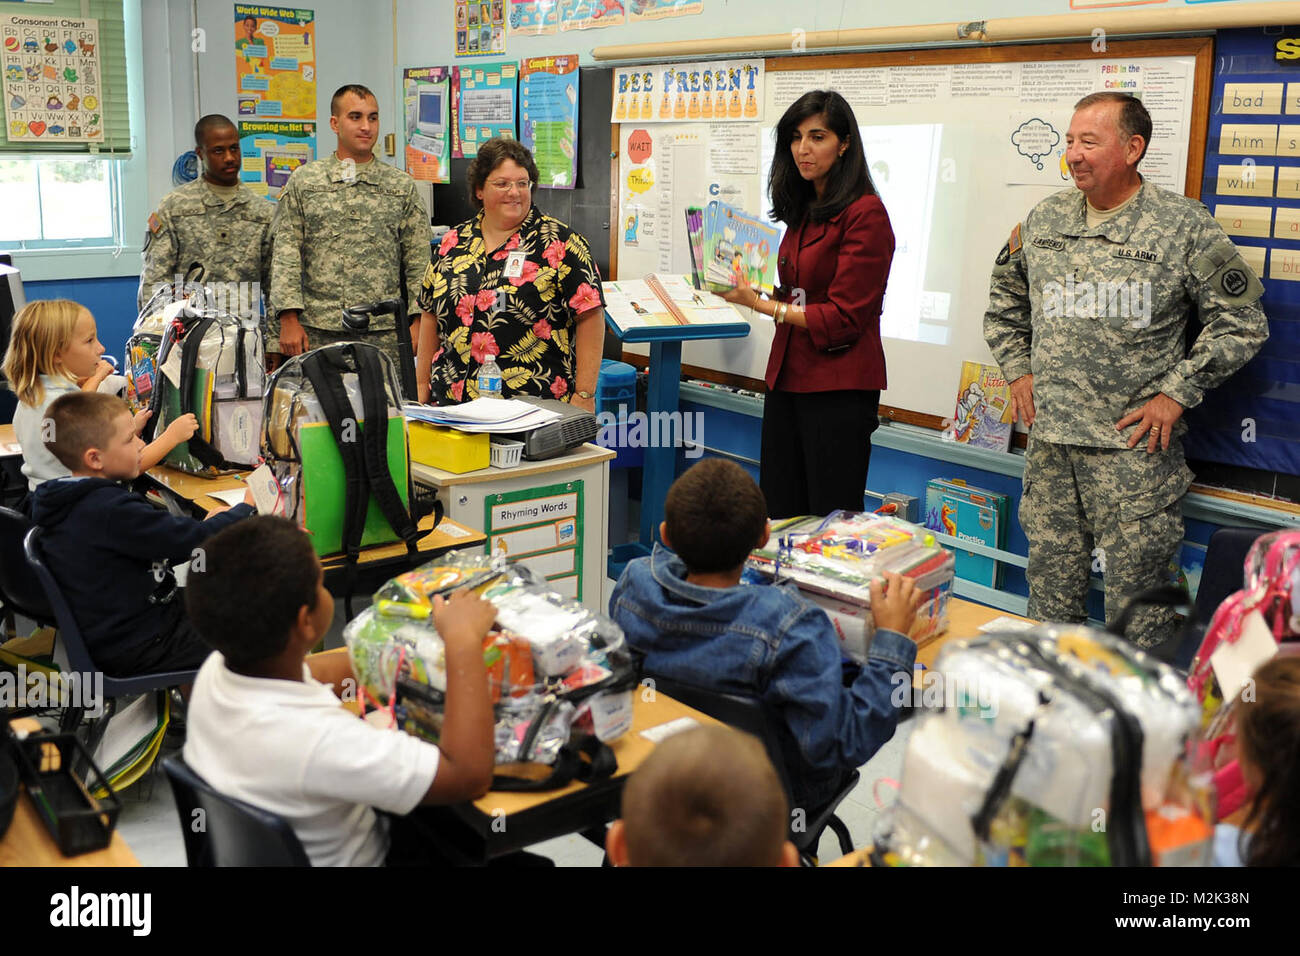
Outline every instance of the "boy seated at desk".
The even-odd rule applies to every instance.
[[[622,795],[622,818],[612,823],[605,842],[613,866],[799,866],[798,851],[786,838],[789,818],[786,795],[762,744],[752,736],[724,726],[706,726],[678,733],[659,744],[649,758],[631,775]]]
[[[144,441],[136,434],[133,416],[124,400],[109,394],[76,391],[62,396],[49,405],[43,425],[46,446],[72,476],[45,481],[33,491],[32,518],[42,528],[41,545],[50,570],[59,584],[95,665],[112,677],[198,668],[210,651],[187,619],[170,566],[191,562],[195,549],[213,534],[253,513],[251,492],[246,493],[244,503],[212,511],[205,522],[169,514],[119,483],[138,478]]]
[[[922,597],[912,581],[887,573],[887,587],[873,582],[870,599],[876,627],[867,663],[849,686],[843,686],[840,645],[827,613],[801,597],[793,584],[740,584],[745,560],[751,550],[765,545],[770,533],[764,497],[755,482],[737,463],[710,458],[693,466],[672,484],[665,503],[665,519],[652,555],[629,563],[611,595],[610,614],[623,629],[631,648],[642,658],[642,672],[718,692],[759,697],[780,716],[777,729],[795,806],[814,812],[829,803],[853,770],[867,761],[894,733],[900,711],[890,702],[896,674],[912,675],[917,646],[907,637]]]
[[[390,838],[390,823],[376,815],[375,807],[401,818],[421,804],[450,804],[482,796],[491,784],[494,759],[493,716],[481,644],[496,616],[492,604],[466,590],[436,600],[432,618],[445,643],[447,681],[445,718],[440,747],[397,730],[376,728],[343,708],[337,695],[357,685],[346,653],[308,654],[325,636],[333,620],[334,601],[325,587],[323,570],[307,535],[282,517],[259,516],[228,529],[207,542],[204,568],[191,571],[186,599],[194,624],[215,650],[200,669],[189,705],[184,761],[214,789],[282,816],[292,827],[315,866],[369,866],[411,859],[413,837]]]

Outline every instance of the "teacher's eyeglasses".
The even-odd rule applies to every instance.
[[[503,180],[496,180],[489,183],[495,190],[504,193],[516,188],[522,192],[530,191],[532,184],[530,180],[524,180],[515,182]]]

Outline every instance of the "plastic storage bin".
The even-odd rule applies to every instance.
[[[412,461],[456,474],[462,474],[488,467],[490,459],[489,435],[485,433],[469,433],[417,421],[408,421],[410,457]]]
[[[493,438],[491,442],[490,449],[490,461],[491,467],[504,469],[514,467],[520,464],[524,447],[524,443]]]
[[[73,734],[34,734],[20,740],[12,739],[12,747],[21,775],[38,815],[47,827],[63,855],[74,856],[105,848],[109,844],[121,807],[120,801],[80,741]],[[88,779],[84,785],[77,777],[75,768],[78,763],[88,768]],[[103,789],[108,795],[99,801],[89,794],[94,789]]]

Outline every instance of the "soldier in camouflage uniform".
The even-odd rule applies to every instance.
[[[1091,569],[1103,571],[1107,622],[1111,622],[1136,592],[1166,582],[1184,533],[1180,502],[1193,478],[1183,457],[1181,414],[1248,361],[1268,338],[1267,322],[1258,300],[1263,291],[1259,280],[1202,204],[1144,181],[1135,170],[1150,137],[1151,119],[1138,99],[1102,92],[1079,101],[1067,137],[1067,159],[1076,185],[1036,204],[996,258],[984,326],[986,340],[1012,389],[1016,416],[1031,426],[1019,516],[1029,542],[1029,616],[1052,621],[1083,622]],[[1174,635],[1178,619],[1170,609],[1147,609],[1136,616],[1127,635],[1142,647],[1155,647]],[[1188,353],[1183,331],[1194,309],[1204,328]]]
[[[137,306],[140,310],[161,286],[180,287],[182,277],[194,262],[202,264],[204,285],[215,285],[228,312],[261,315],[262,294],[268,287],[273,204],[239,181],[241,154],[238,132],[228,117],[213,113],[200,119],[195,128],[195,149],[203,168],[200,178],[167,194],[149,219],[143,249],[143,264]]]
[[[378,106],[374,95],[364,87],[351,84],[334,93],[330,126],[338,135],[338,150],[329,157],[303,165],[292,173],[279,198],[274,227],[275,240],[272,267],[271,308],[278,321],[279,346],[268,348],[291,356],[321,345],[350,340],[369,341],[399,361],[391,317],[373,319],[367,333],[345,332],[342,323],[342,309],[402,297],[418,315],[415,299],[431,255],[429,218],[411,176],[374,158],[373,149],[378,132]]]

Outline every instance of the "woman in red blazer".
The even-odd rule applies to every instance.
[[[842,95],[832,91],[811,91],[787,109],[776,129],[776,150],[768,182],[773,217],[787,225],[778,255],[780,285],[772,299],[763,299],[752,289],[736,288],[723,297],[773,317],[777,325],[766,372],[767,393],[763,420],[760,482],[771,517],[829,513],[835,509],[862,510],[870,452],[870,436],[878,426],[879,396],[887,381],[880,332],[880,315],[895,244],[889,218],[870,178],[854,114]]]

